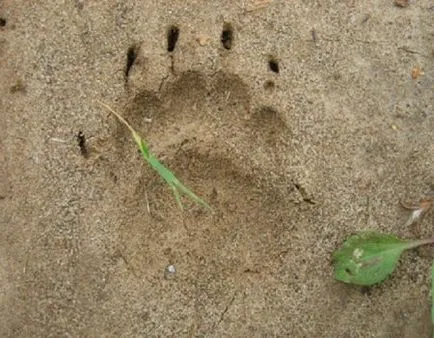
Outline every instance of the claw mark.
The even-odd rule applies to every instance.
[[[229,50],[232,48],[233,40],[233,30],[232,26],[228,23],[225,23],[223,27],[223,30],[221,36],[221,40],[222,44],[225,49]]]
[[[168,31],[167,34],[167,50],[168,52],[172,52],[175,50],[176,44],[178,40],[180,31],[179,32],[179,28],[175,26],[171,26]]]
[[[81,155],[85,158],[88,158],[88,150],[86,144],[86,139],[84,133],[81,131],[80,130],[76,137],[77,139],[78,146],[80,150]]]
[[[171,72],[174,73],[174,62],[173,53],[174,51],[179,38],[180,31],[178,27],[176,26],[171,26],[168,31],[167,34],[167,50],[170,54],[171,65],[170,68]]]
[[[279,64],[277,60],[273,58],[270,58],[268,62],[269,70],[275,73],[279,73],[280,69],[279,71]]]
[[[136,60],[138,52],[138,50],[137,46],[134,45],[130,47],[127,52],[127,61],[125,69],[125,80],[128,81],[128,78],[131,70]]]

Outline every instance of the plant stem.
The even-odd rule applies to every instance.
[[[417,240],[413,241],[409,243],[407,249],[410,249],[418,247],[423,245],[434,244],[434,236],[433,238]]]
[[[116,116],[131,132],[134,136],[136,133],[136,132],[129,124],[126,120],[111,108],[111,107],[104,103],[98,100],[97,101],[98,103],[103,106]]]

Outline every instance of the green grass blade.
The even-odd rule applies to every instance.
[[[146,161],[148,161],[150,157],[149,149],[145,143],[136,132],[134,132],[133,137],[139,148]]]
[[[179,192],[184,194],[188,196],[192,200],[196,203],[201,205],[208,209],[212,208],[202,199],[195,194],[177,179],[175,175],[160,162],[159,162],[157,158],[151,154],[150,154],[148,162],[166,181],[170,185],[174,188],[178,195],[175,194],[175,197],[179,196]]]
[[[199,204],[208,209],[211,209],[211,207],[202,199],[195,194],[189,189],[182,184],[182,183],[178,181],[178,183],[177,187],[182,193],[186,195],[193,201],[198,204]]]
[[[184,194],[196,203],[208,209],[212,208],[202,199],[195,194],[178,180],[175,175],[158,160],[154,155],[149,152],[149,148],[140,136],[128,123],[122,116],[117,113],[110,107],[102,102],[98,101],[100,104],[106,108],[118,118],[130,131],[134,140],[138,146],[141,152],[143,157],[153,169],[157,171],[158,173],[166,182],[172,189],[177,203],[183,211],[183,207],[181,198],[181,194]]]
[[[168,184],[177,186],[178,180],[174,174],[162,164],[158,160],[156,157],[151,154],[148,159],[148,162],[150,166],[160,174],[160,175]]]
[[[181,210],[185,209],[183,207],[183,206],[180,195],[178,191],[174,185],[171,185],[176,201]]]

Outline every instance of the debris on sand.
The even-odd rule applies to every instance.
[[[395,0],[394,2],[395,6],[405,8],[403,7],[408,7],[409,5],[409,0]]]
[[[411,75],[412,79],[416,80],[417,79],[421,76],[424,75],[424,72],[422,68],[418,65],[414,66],[411,72]]]

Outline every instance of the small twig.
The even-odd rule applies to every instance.
[[[272,0],[254,0],[251,5],[247,8],[246,9],[247,12],[249,12],[261,9],[266,7],[270,4]]]
[[[411,211],[410,215],[407,221],[404,225],[404,227],[409,227],[415,224],[417,233],[420,233],[420,223],[431,208],[432,206],[432,199],[428,198],[425,198],[420,200],[419,205],[415,206],[416,205],[410,205],[400,200],[400,205],[405,209]]]
[[[220,315],[219,321],[218,321],[217,325],[220,325],[224,319],[225,314],[226,314],[233,303],[236,297],[236,293],[237,295],[236,291],[227,305],[226,305],[224,309]]]
[[[312,27],[311,33],[313,42],[316,44],[317,40],[318,40],[316,30],[313,28]]]
[[[69,142],[67,141],[59,138],[53,137],[49,139],[51,140],[50,141],[59,143],[63,143],[65,144]]]
[[[408,53],[413,54],[419,55],[425,57],[430,57],[428,56],[427,55],[411,49],[405,46],[401,46],[403,47],[398,47],[398,50],[401,50]]]
[[[112,113],[130,130],[133,135],[136,134],[135,130],[133,129],[125,119],[111,108],[111,107],[104,103],[98,100],[97,101],[97,102],[106,108]]]
[[[369,19],[370,18],[370,14],[366,14],[362,20],[361,22],[362,24],[366,23]]]
[[[150,211],[150,206],[148,197],[147,192],[146,190],[145,192],[145,196],[146,204],[147,211],[150,215],[151,212]]]

